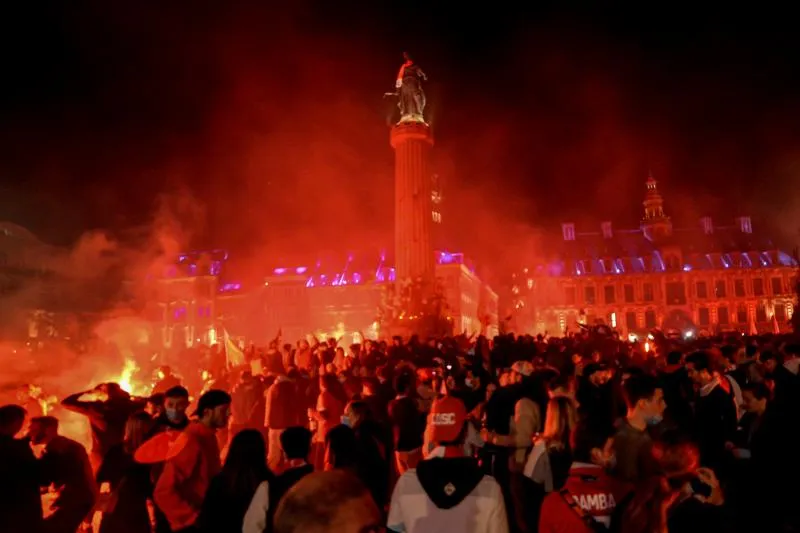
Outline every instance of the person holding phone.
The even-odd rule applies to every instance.
[[[616,518],[621,521],[619,530],[631,533],[642,533],[656,531],[674,531],[684,533],[715,531],[723,533],[734,530],[723,507],[725,499],[720,483],[712,469],[700,467],[700,454],[696,445],[675,435],[666,434],[663,440],[653,444],[651,453],[660,473],[650,477],[638,484],[630,500],[620,506]]]

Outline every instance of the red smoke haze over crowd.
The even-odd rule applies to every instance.
[[[798,205],[798,96],[789,88],[798,71],[797,60],[786,52],[789,30],[755,16],[730,22],[699,14],[666,13],[655,22],[641,13],[554,12],[543,8],[526,16],[506,10],[404,6],[391,7],[292,3],[292,8],[235,1],[211,8],[189,3],[125,6],[91,2],[40,13],[22,8],[10,18],[3,55],[10,73],[0,109],[7,118],[0,128],[0,167],[5,187],[2,216],[30,228],[44,240],[71,244],[85,230],[100,228],[117,235],[130,226],[148,227],[166,202],[184,248],[225,247],[256,277],[273,265],[307,261],[325,253],[371,252],[391,247],[393,156],[388,141],[387,117],[392,104],[380,98],[391,86],[403,50],[410,50],[429,75],[428,101],[436,138],[435,165],[445,184],[444,222],[450,244],[496,272],[520,262],[536,246],[535,229],[554,231],[566,219],[593,230],[604,219],[630,227],[637,224],[647,172],[659,179],[668,210],[678,225],[696,224],[702,214],[726,220],[747,212],[759,223],[777,225],[784,236],[796,240],[800,220],[788,216]]]

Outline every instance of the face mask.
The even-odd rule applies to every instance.
[[[169,420],[172,422],[179,422],[182,418],[180,414],[177,409],[171,408],[166,408],[164,411],[167,418]]]
[[[473,380],[470,378],[466,378],[465,381],[465,385],[470,388],[473,386]]]
[[[352,427],[351,425],[351,421],[349,416],[343,415],[340,420],[342,425],[344,425],[348,427]]]
[[[663,416],[661,415],[652,415],[646,418],[646,423],[650,426],[654,426],[658,424],[663,420]]]

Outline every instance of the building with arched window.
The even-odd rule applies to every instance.
[[[710,217],[702,217],[698,224],[686,227],[674,227],[654,178],[650,176],[646,183],[643,218],[638,228],[614,229],[609,221],[601,223],[598,231],[585,230],[572,223],[563,223],[561,239],[553,238],[542,247],[549,251],[512,276],[511,294],[514,323],[519,332],[561,331],[577,323],[605,323],[625,334],[643,332],[655,328],[714,333],[727,330],[770,332],[787,330],[793,311],[798,265],[795,257],[754,228],[750,216],[739,216],[726,225],[715,225]]]

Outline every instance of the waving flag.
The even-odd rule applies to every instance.
[[[244,353],[233,341],[226,330],[224,330],[224,341],[226,357],[226,360],[229,367],[234,367],[242,365],[246,362]]]

